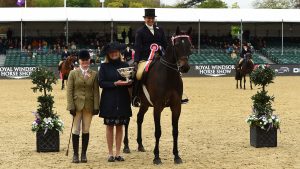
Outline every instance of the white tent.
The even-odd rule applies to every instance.
[[[135,22],[143,20],[144,8],[0,8],[0,22],[23,21],[37,21],[35,22],[44,21],[66,21],[67,19],[70,21],[110,21],[112,20],[118,22]],[[202,22],[239,22],[243,19],[243,22],[282,22],[283,19],[286,22],[300,22],[300,10],[296,9],[204,9],[186,8],[182,9],[174,8],[157,8],[157,21],[162,22],[198,22],[199,20]]]

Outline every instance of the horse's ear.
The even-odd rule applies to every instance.
[[[180,34],[180,30],[179,26],[177,26],[176,33],[176,35],[179,35]]]
[[[192,27],[190,27],[187,32],[188,35],[191,35],[192,31]]]

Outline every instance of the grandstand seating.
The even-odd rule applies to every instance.
[[[202,49],[200,53],[201,54],[192,54],[190,57],[190,63],[193,64],[236,64],[237,62],[240,58],[238,56],[236,59],[232,59],[229,54],[227,54],[222,50],[218,49],[214,49],[210,48],[212,49]],[[253,61],[258,64],[263,64],[266,62],[256,55],[258,54],[254,54],[253,57]]]
[[[60,59],[60,55],[56,54],[49,54],[35,53],[34,52],[33,57],[28,56],[28,54],[26,53],[21,53],[17,51],[8,51],[6,56],[6,60],[5,61],[4,66],[49,66],[49,67],[53,66],[57,66],[57,63],[58,65]]]
[[[34,53],[33,56],[35,57],[31,57],[26,53],[20,53],[19,51],[15,50],[10,50],[7,52],[6,59],[4,65],[5,66],[47,66],[51,67],[53,66],[57,66],[60,60],[60,55],[58,54],[40,53]],[[236,64],[239,59],[239,57],[235,58],[237,59],[232,59],[229,54],[226,53],[222,50],[215,48],[206,48],[201,50],[200,54],[195,53],[190,56],[190,64]],[[260,64],[265,63],[258,55],[254,54],[253,59],[255,63]]]
[[[266,48],[262,50],[262,53],[267,57],[272,60],[276,63],[279,64],[300,64],[300,51],[298,47],[290,47],[284,48],[284,50],[283,55],[280,47],[274,47],[270,48]]]

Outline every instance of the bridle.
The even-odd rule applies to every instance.
[[[180,72],[180,66],[181,68],[179,61],[178,63],[178,58],[176,54],[175,48],[176,44],[175,45],[175,40],[179,38],[187,38],[190,44],[192,45],[191,38],[189,35],[175,35],[177,36],[173,36],[171,37],[172,47],[172,57],[175,59],[175,63],[168,62],[167,60],[163,58],[163,56],[161,57],[160,62],[165,66],[168,68],[177,72]],[[188,55],[186,58],[187,59],[189,59]]]

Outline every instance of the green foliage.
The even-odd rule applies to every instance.
[[[63,7],[64,5],[64,0],[28,0],[27,2],[27,6],[32,7]]]
[[[95,7],[100,6],[99,2],[96,0],[67,0],[67,6],[70,7]]]
[[[108,1],[106,4],[107,7],[112,7],[115,8],[113,7],[117,8],[125,6],[124,5],[124,0],[110,0],[112,1]]]
[[[52,92],[53,88],[52,85],[57,83],[57,79],[54,73],[45,68],[41,67],[39,68],[38,68],[33,72],[32,73],[30,77],[32,81],[32,82],[35,86],[31,88],[33,91],[35,93],[39,91],[39,92],[43,93],[43,95],[38,97],[38,104],[39,102],[37,113],[43,118],[52,117],[53,115],[53,105],[54,103],[53,96],[50,95],[52,94],[47,94],[47,92]]]
[[[18,1],[14,0],[0,0],[0,7],[17,7],[16,2]]]
[[[189,1],[184,1],[179,3],[175,5],[175,7],[182,8],[187,8],[194,7],[194,6],[199,4],[207,0],[187,0]]]
[[[200,8],[228,8],[227,4],[223,1],[221,0],[207,0],[203,2],[199,5],[197,6]]]
[[[253,109],[255,110],[254,113],[258,116],[272,114],[274,110],[272,108],[272,102],[274,101],[274,97],[273,96],[269,96],[267,95],[267,91],[259,91],[259,92],[251,97],[251,98],[253,102]]]
[[[261,86],[263,91],[265,91],[265,87],[269,84],[274,82],[273,81],[275,77],[275,71],[271,68],[268,66],[261,65],[257,67],[256,67],[252,73],[251,73],[250,77],[252,82],[256,85]]]
[[[250,77],[252,81],[255,85],[262,86],[262,90],[258,92],[254,95],[251,98],[253,102],[253,111],[252,115],[249,116],[246,121],[250,126],[258,126],[262,129],[268,130],[272,127],[279,128],[280,124],[280,120],[277,116],[272,114],[274,110],[272,107],[272,101],[273,103],[275,98],[273,96],[269,96],[267,90],[266,92],[265,87],[271,83],[273,83],[273,81],[275,77],[275,71],[268,66],[266,65],[258,65],[250,75]]]
[[[232,4],[231,7],[232,8],[240,8],[239,4],[237,3],[239,2],[236,2]]]
[[[53,84],[56,84],[57,80],[56,76],[55,76],[54,72],[47,70],[47,68],[42,67],[38,67],[34,72],[33,71],[30,77],[32,81],[32,83],[36,86],[31,88],[35,94],[37,91],[45,93],[44,94],[45,97],[47,94],[47,92],[52,92],[53,88],[52,87]]]
[[[130,8],[143,8],[144,7],[142,3],[138,2],[130,2],[129,5]]]
[[[292,8],[296,7],[297,3],[297,1],[295,0],[257,0],[253,3],[253,7],[256,8],[263,8],[280,9],[285,9]]]
[[[238,37],[240,34],[241,29],[240,26],[234,25],[232,26],[231,27],[231,35],[234,37]]]

